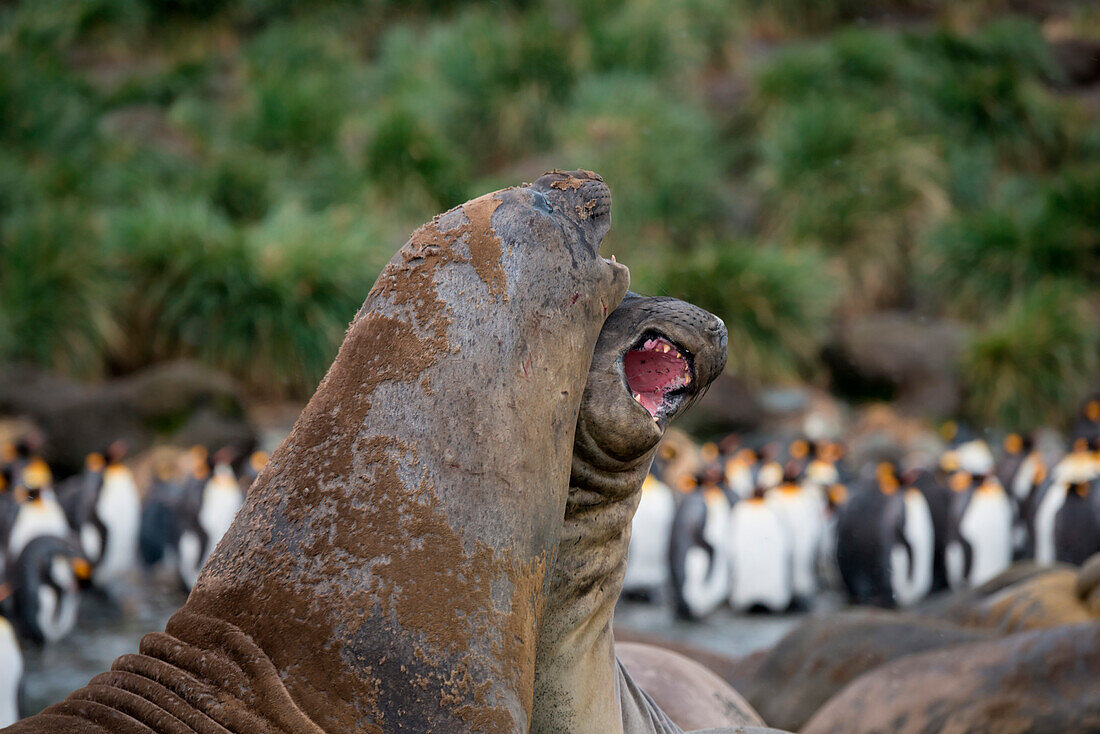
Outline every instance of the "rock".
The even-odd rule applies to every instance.
[[[861,675],[898,658],[947,646],[987,639],[991,635],[982,631],[965,629],[951,623],[887,611],[866,609],[850,611],[808,620],[785,637],[771,650],[744,669],[745,678],[729,681],[755,708],[769,725],[796,731],[828,700]]]
[[[988,732],[1043,734],[1100,732],[1100,621],[1038,630],[906,657],[863,675],[826,703],[801,730],[803,734],[869,734],[876,731],[897,734],[984,734]]]
[[[742,380],[730,374],[722,374],[714,381],[706,392],[679,421],[680,427],[687,431],[696,435],[703,435],[727,433],[733,431],[750,431],[759,428],[764,420],[765,414],[754,393]]]
[[[219,372],[193,362],[173,362],[152,367],[133,375],[99,384],[81,384],[25,367],[5,367],[2,371],[7,379],[0,381],[0,414],[25,417],[39,427],[47,435],[42,455],[60,475],[78,471],[87,453],[103,450],[113,440],[124,439],[132,452],[142,451],[158,440],[176,443],[202,444],[212,451],[229,444],[247,452],[256,443],[255,433],[245,417],[243,395],[233,380]]]
[[[902,411],[921,415],[938,417],[955,414],[960,404],[960,389],[955,367],[964,336],[961,327],[946,321],[931,320],[914,314],[899,312],[879,312],[849,318],[839,325],[825,354],[835,384],[846,392],[878,394],[892,393]]]

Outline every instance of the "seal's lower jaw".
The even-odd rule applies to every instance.
[[[690,353],[664,336],[648,331],[622,357],[622,367],[627,386],[634,400],[649,413],[653,421],[662,427],[678,412],[690,393],[695,377]]]

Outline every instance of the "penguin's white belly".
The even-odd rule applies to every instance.
[[[841,589],[843,585],[842,577],[836,555],[837,547],[837,519],[834,515],[825,520],[818,544],[816,555],[817,575],[821,584],[827,588],[834,589]]]
[[[206,556],[210,554],[231,525],[236,513],[243,503],[243,493],[235,486],[215,486],[204,488],[204,496],[198,519],[200,524],[207,534],[209,539]]]
[[[18,691],[24,668],[23,658],[17,637],[11,624],[0,616],[0,727],[7,727],[19,719],[18,704]]]
[[[728,541],[729,504],[723,496],[707,500],[706,518],[703,530],[703,536],[713,549],[713,556],[701,547],[689,548],[684,559],[684,578],[682,597],[694,616],[703,617],[717,609],[726,599],[729,592]]]
[[[752,496],[753,488],[753,480],[751,467],[746,466],[742,466],[731,472],[727,476],[727,484],[740,499],[747,499]]]
[[[58,588],[44,583],[37,590],[37,609],[35,620],[46,642],[56,642],[67,636],[75,626],[79,595],[76,579],[67,557],[57,555],[50,561],[49,578]]]
[[[775,611],[784,610],[791,602],[790,567],[791,553],[789,540],[779,519],[774,512],[761,502],[748,501],[737,504],[732,510],[730,540],[731,580],[730,603],[736,610],[744,610],[757,603]]]
[[[1056,515],[1066,500],[1067,484],[1056,482],[1049,486],[1036,511],[1034,522],[1034,559],[1036,563],[1044,565],[1054,564],[1055,559],[1054,528]]]
[[[1034,485],[1034,480],[1039,468],[1038,458],[1033,455],[1029,455],[1024,459],[1012,480],[1011,487],[1013,494],[1017,500],[1022,501],[1026,499],[1030,495]]]
[[[642,493],[637,511],[632,521],[632,527],[623,586],[624,591],[647,590],[666,587],[669,575],[668,556],[672,517],[675,510],[674,501],[670,490],[663,486]]]
[[[791,591],[793,595],[805,598],[811,597],[816,591],[815,560],[823,523],[820,503],[813,492],[801,488],[798,493],[787,494],[780,490],[772,490],[769,494],[768,505],[775,511],[790,541],[791,561]]]
[[[9,536],[8,550],[10,558],[15,559],[30,541],[40,536],[53,536],[63,538],[69,538],[70,529],[63,510],[54,499],[42,499],[26,503],[20,508]]]
[[[970,543],[972,550],[972,561],[968,581],[970,585],[977,586],[994,577],[1010,565],[1012,557],[1012,508],[1005,493],[985,493],[980,491],[975,494],[965,512],[960,527],[960,533]]]
[[[135,562],[141,510],[137,489],[129,475],[115,479],[110,479],[104,483],[95,507],[95,511],[106,529],[105,547],[101,558],[94,571],[94,581],[98,584],[110,582],[133,568]]]
[[[896,602],[901,606],[909,606],[924,598],[931,588],[934,547],[934,531],[930,509],[924,496],[918,490],[907,490],[905,497],[905,521],[903,532],[912,553],[912,565],[910,566],[909,555],[901,545],[895,545],[891,550],[891,581]]]
[[[178,544],[178,563],[181,579],[186,589],[190,590],[194,585],[201,570],[204,559],[202,555],[200,539],[193,531],[188,530],[181,534]]]

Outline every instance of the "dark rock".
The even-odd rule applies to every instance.
[[[914,314],[898,312],[880,312],[851,318],[839,325],[825,355],[836,389],[857,397],[894,398],[903,411],[930,416],[954,415],[960,405],[960,389],[955,367],[963,339],[962,329],[951,322],[929,320]]]
[[[0,414],[26,417],[41,429],[47,436],[42,455],[61,476],[77,471],[87,453],[104,450],[108,444],[119,439],[126,440],[132,452],[141,451],[159,440],[202,444],[212,451],[229,444],[247,452],[256,442],[255,432],[245,418],[243,395],[234,381],[216,370],[191,362],[174,362],[156,366],[130,376],[98,384],[81,384],[26,367],[8,366],[0,369]]]
[[[680,420],[679,425],[686,430],[697,435],[704,435],[726,433],[732,431],[749,431],[759,428],[765,418],[765,412],[759,403],[753,391],[740,379],[730,374],[722,374],[714,381],[708,390]]]
[[[1091,86],[1100,81],[1100,42],[1079,38],[1066,38],[1050,43],[1051,57],[1061,72],[1060,85],[1079,88]]]

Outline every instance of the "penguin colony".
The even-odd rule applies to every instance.
[[[225,449],[213,455],[198,447],[179,453],[180,461],[158,462],[148,487],[141,491],[131,469],[123,464],[127,447],[120,441],[86,457],[83,471],[56,483],[49,466],[36,454],[42,439],[34,435],[18,442],[0,444],[0,727],[9,725],[24,715],[22,644],[50,644],[62,640],[76,625],[81,589],[94,589],[110,596],[116,584],[130,571],[169,563],[184,590],[190,589],[207,557],[230,524],[248,488],[268,458],[261,451],[239,459],[236,451]]]
[[[697,448],[702,465],[687,473],[680,468],[685,450],[670,443],[661,448],[647,477],[633,523],[623,595],[656,601],[671,592],[677,615],[699,620],[726,604],[737,612],[805,610],[820,589],[842,589],[853,603],[892,607],[913,605],[934,591],[979,585],[1018,559],[1079,564],[1100,549],[1100,396],[1085,404],[1064,455],[1049,466],[1030,438],[1010,433],[996,452],[985,439],[949,423],[949,446],[932,466],[905,470],[887,462],[850,471],[840,442],[798,439],[748,448],[735,435]],[[173,453],[174,461],[154,461],[149,481],[142,488],[126,463],[126,446],[120,441],[86,457],[83,471],[58,482],[38,454],[41,436],[0,445],[0,728],[24,715],[22,644],[56,644],[74,628],[82,588],[107,592],[132,569],[171,567],[182,589],[188,592],[268,457],[261,451],[250,455],[226,448],[212,455],[200,447]]]
[[[664,444],[644,485],[631,536],[623,594],[630,598],[663,599],[670,593],[679,617],[699,620],[726,604],[736,611],[782,612],[807,608],[819,589],[840,589],[852,603],[892,607],[910,607],[936,591],[979,586],[1019,559],[1078,564],[1100,550],[1100,399],[1087,401],[1061,458],[1048,463],[1031,438],[1010,433],[998,447],[952,422],[943,426],[948,448],[930,465],[901,468],[888,461],[853,471],[844,463],[844,447],[839,442],[798,439],[748,448],[735,436],[701,446],[692,471],[683,471],[684,455],[696,449]]]

